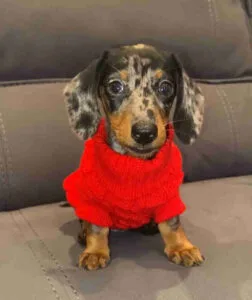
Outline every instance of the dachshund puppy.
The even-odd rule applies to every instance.
[[[176,134],[181,141],[186,144],[192,144],[200,133],[203,121],[204,105],[204,98],[199,87],[187,74],[177,57],[171,53],[160,51],[149,45],[138,44],[136,45],[124,46],[105,51],[101,57],[92,62],[84,71],[80,73],[65,87],[64,94],[71,128],[81,140],[88,140],[96,133],[101,119],[105,119],[107,135],[107,143],[114,152],[144,160],[150,160],[154,158],[167,140],[167,124],[172,123]],[[165,253],[171,262],[188,267],[201,264],[204,260],[199,249],[189,241],[183,229],[178,215],[157,225],[165,245]],[[91,270],[105,267],[110,259],[109,238],[109,227],[101,227],[82,219],[81,224],[81,232],[79,236],[81,240],[85,239],[86,247],[79,259],[79,266]],[[174,107],[172,119],[171,114],[172,107]]]

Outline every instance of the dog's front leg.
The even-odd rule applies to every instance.
[[[85,250],[82,253],[79,258],[79,267],[83,267],[89,270],[95,270],[106,267],[110,259],[110,251],[108,243],[109,228],[105,227],[100,227],[89,223],[85,221],[82,221],[81,224],[82,229],[79,235],[79,240],[80,237],[85,238],[86,246]]]
[[[159,230],[164,241],[165,245],[165,253],[170,261],[174,262],[173,263],[189,267],[202,264],[204,258],[201,253],[199,249],[192,244],[188,239],[181,225],[179,216],[173,218],[162,223],[158,224]]]

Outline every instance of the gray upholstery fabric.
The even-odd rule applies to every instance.
[[[81,144],[71,132],[68,125],[68,121],[63,100],[62,92],[64,84],[49,84],[27,85],[0,88],[0,163],[0,169],[1,173],[0,182],[0,210],[7,209],[13,209],[26,206],[53,202],[61,200],[63,196],[62,183],[63,178],[78,166],[82,148]]]
[[[178,0],[174,1],[160,0],[127,0],[119,1],[111,0],[101,1],[97,0],[71,1],[54,0],[53,2],[48,0],[39,1],[1,0],[0,5],[0,80],[8,80],[62,77],[72,77],[86,66],[92,58],[97,57],[104,50],[116,44],[143,42],[149,43],[178,53],[191,76],[199,78],[234,78],[252,75],[252,60],[250,27],[245,9],[239,0],[196,0],[192,1]]]
[[[4,87],[0,88],[0,192],[0,210],[14,209],[38,204],[55,202],[61,200],[64,196],[62,188],[62,180],[78,166],[83,147],[83,143],[78,140],[70,130],[63,101],[62,92],[65,83],[56,83],[40,84],[36,84]],[[248,174],[252,174],[252,141],[251,137],[252,83],[244,83],[243,84],[211,85],[202,84],[201,86],[207,100],[206,105],[205,121],[202,134],[193,146],[184,146],[179,144],[183,154],[185,177],[187,181],[201,180],[211,178]]]
[[[252,121],[251,117],[252,105],[252,83],[243,83],[245,84],[207,85],[201,85],[203,93],[206,97],[205,118],[202,132],[199,138],[193,146],[184,146],[177,141],[183,154],[186,179],[190,181],[231,176],[238,176],[244,174],[252,174],[252,144],[251,135]]]
[[[203,266],[190,269],[186,269],[170,264],[163,254],[163,244],[159,235],[147,237],[137,233],[113,232],[111,236],[112,261],[107,269],[95,272],[88,272],[77,269],[76,263],[82,248],[76,241],[76,236],[79,229],[79,224],[75,217],[71,208],[62,208],[57,204],[53,204],[0,214],[0,275],[1,299],[8,300],[18,299],[33,300],[52,300],[56,299],[69,300],[96,300],[100,299],[121,300],[161,300],[165,299],[194,300],[248,300],[252,299],[252,265],[251,260],[252,238],[252,221],[251,217],[252,199],[252,176],[185,184],[182,188],[183,198],[188,208],[182,219],[186,231],[190,239],[199,246],[207,259]]]

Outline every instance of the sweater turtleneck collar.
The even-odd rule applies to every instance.
[[[171,180],[182,172],[182,165],[180,152],[173,142],[174,132],[170,125],[169,129],[168,138],[165,143],[160,149],[153,159],[147,160],[137,158],[127,155],[123,155],[116,152],[107,144],[107,134],[104,120],[102,120],[95,135],[90,140],[86,141],[84,153],[81,161],[80,168],[83,173],[95,172],[97,178],[110,189],[114,191],[115,194],[120,194],[122,190],[131,197],[135,190],[142,190],[143,194],[147,193],[158,187],[162,188],[162,185],[167,179],[169,175]]]

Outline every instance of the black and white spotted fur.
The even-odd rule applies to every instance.
[[[103,80],[106,72],[117,73],[120,71],[120,66],[127,70],[128,76],[127,86],[128,92],[128,99],[130,99],[132,107],[131,112],[136,120],[138,119],[153,118],[152,108],[157,104],[160,110],[170,112],[172,104],[176,101],[176,105],[173,117],[173,122],[176,134],[183,143],[189,144],[193,143],[200,133],[203,121],[204,105],[204,98],[199,87],[188,75],[175,55],[159,51],[153,47],[139,44],[135,45],[112,49],[106,52],[98,59],[94,61],[83,71],[76,76],[66,87],[64,91],[66,105],[72,130],[77,134],[80,139],[85,140],[91,137],[96,132],[101,116],[107,115],[104,112],[104,104],[112,114],[127,108],[127,101],[120,99],[111,105],[104,102],[98,88],[105,84]],[[174,82],[174,87],[175,93],[172,100],[166,103],[158,102],[155,95],[152,84],[153,73],[157,67],[166,70],[168,75],[172,73],[171,77]],[[111,147],[116,151],[124,153],[122,145],[117,141],[115,136],[111,133],[110,138]]]

